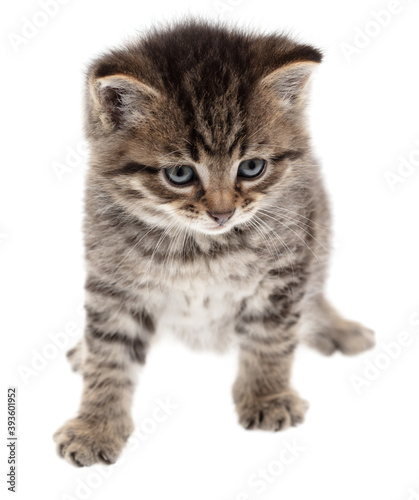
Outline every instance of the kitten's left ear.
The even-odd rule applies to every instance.
[[[287,107],[298,107],[304,105],[307,95],[309,78],[319,63],[315,61],[295,61],[280,67],[263,78],[260,83],[263,88],[274,92],[277,98]]]

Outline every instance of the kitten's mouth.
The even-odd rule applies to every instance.
[[[220,225],[216,225],[204,228],[204,232],[208,234],[221,234],[226,232],[232,229],[233,225],[231,224],[224,224]]]

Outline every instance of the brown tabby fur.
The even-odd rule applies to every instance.
[[[222,350],[235,343],[239,348],[240,366],[233,393],[240,423],[247,429],[280,430],[303,421],[307,405],[289,385],[292,357],[300,337],[327,355],[337,350],[351,355],[373,346],[373,332],[340,317],[323,296],[329,244],[329,209],[317,162],[311,152],[304,116],[310,72],[321,61],[321,53],[311,46],[299,44],[282,35],[261,35],[192,20],[155,31],[121,49],[111,51],[94,62],[88,72],[86,90],[86,132],[91,150],[84,221],[87,269],[86,292],[86,327],[84,339],[68,353],[72,366],[84,376],[84,389],[79,413],[54,434],[59,453],[74,465],[87,466],[97,462],[114,463],[132,430],[130,407],[135,384],[135,368],[145,362],[148,347],[160,332],[172,331],[195,347]],[[198,176],[189,186],[172,186],[163,170],[178,165],[191,165]],[[266,171],[254,181],[237,177],[239,162],[256,158],[266,159]],[[225,224],[219,226],[209,214],[235,211]]]

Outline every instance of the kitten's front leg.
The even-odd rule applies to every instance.
[[[302,422],[308,406],[307,402],[299,397],[297,393],[290,388],[290,377],[293,355],[297,342],[295,327],[298,320],[296,309],[297,303],[292,308],[288,302],[282,313],[289,309],[285,315],[273,310],[272,304],[261,312],[249,308],[239,317],[236,327],[240,343],[239,373],[233,388],[233,395],[240,423],[247,429],[259,429],[277,431],[296,425]],[[284,302],[290,300],[284,296]]]
[[[72,464],[79,467],[92,465],[98,462],[109,464],[116,461],[133,429],[133,425],[130,411],[136,379],[137,366],[144,363],[150,335],[153,330],[153,322],[144,310],[131,309],[121,302],[121,297],[107,285],[90,280],[91,288],[87,305],[87,324],[82,345],[83,353],[81,371],[84,381],[83,395],[78,415],[64,424],[54,435],[58,453]]]

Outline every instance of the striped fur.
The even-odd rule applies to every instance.
[[[194,347],[222,351],[235,344],[240,352],[239,372],[233,391],[240,423],[247,428],[279,430],[302,422],[307,405],[289,385],[293,355],[300,336],[327,355],[337,349],[350,355],[372,346],[372,334],[360,325],[342,319],[325,300],[322,292],[328,258],[330,215],[318,165],[311,152],[304,116],[309,76],[322,54],[311,46],[298,44],[283,35],[258,35],[193,20],[150,33],[131,44],[100,57],[89,69],[86,85],[86,132],[92,152],[87,182],[84,226],[87,264],[85,337],[68,355],[74,369],[84,377],[84,389],[79,414],[54,434],[60,455],[78,466],[115,461],[132,429],[130,407],[136,380],[136,368],[145,363],[148,349],[160,332],[171,331]],[[184,188],[170,184],[164,169],[187,164],[195,173],[195,179]],[[263,173],[252,181],[237,176],[239,162],[254,158],[266,160]],[[219,226],[208,213],[233,213],[225,224]]]

